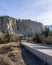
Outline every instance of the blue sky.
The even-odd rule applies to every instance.
[[[51,25],[52,23],[52,0],[0,0],[0,15],[6,15],[11,16],[17,18],[25,19],[29,19],[43,23],[45,25]]]

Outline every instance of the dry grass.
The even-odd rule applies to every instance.
[[[13,47],[14,46],[20,46],[19,41],[18,43],[14,42],[10,42],[8,43],[4,44],[6,43],[0,44],[0,47],[4,47],[9,46]]]
[[[0,55],[0,65],[15,65],[14,62],[11,61],[9,57],[5,54],[6,55]]]
[[[14,42],[9,42],[11,43],[1,44],[0,45],[0,65],[25,65],[24,60],[22,58],[21,54],[21,50],[19,42],[18,43]]]

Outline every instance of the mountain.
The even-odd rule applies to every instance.
[[[50,25],[49,28],[52,32],[52,25]]]
[[[45,26],[41,23],[39,23],[35,21],[30,20],[18,19],[8,16],[0,16],[0,32],[13,34],[16,33],[17,34],[30,35],[37,33],[41,33],[44,29],[45,31]]]
[[[48,26],[51,32],[52,30],[52,25],[47,25],[47,28]]]

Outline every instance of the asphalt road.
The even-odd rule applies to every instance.
[[[52,47],[46,46],[46,45],[34,44],[26,42],[22,42],[22,44],[23,44],[30,47],[39,51],[50,56],[52,56]]]
[[[22,42],[22,45],[25,47],[29,50],[28,52],[30,51],[31,52],[38,57],[41,58],[39,60],[41,59],[41,60],[44,60],[45,62],[48,62],[48,64],[46,63],[45,64],[41,64],[41,61],[37,63],[40,63],[40,64],[37,64],[37,65],[47,65],[49,64],[52,65],[52,47],[46,45],[40,45],[40,44],[32,44],[32,43],[28,43],[28,42]],[[27,54],[28,56],[31,55],[31,58],[30,59],[33,57],[33,55],[31,55],[31,53],[30,54]],[[36,64],[33,64],[36,65]],[[34,62],[33,63],[34,63]],[[36,63],[36,62],[35,63]]]
[[[28,51],[30,50],[27,50],[23,45],[21,49],[22,50],[22,54],[21,54],[24,61],[26,65],[48,65],[48,64],[41,60],[32,53]]]

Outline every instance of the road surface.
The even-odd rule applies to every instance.
[[[42,60],[46,62],[51,65],[52,65],[52,47],[47,46],[38,44],[34,44],[26,42],[22,42],[22,45],[27,48],[27,49],[38,57]]]

